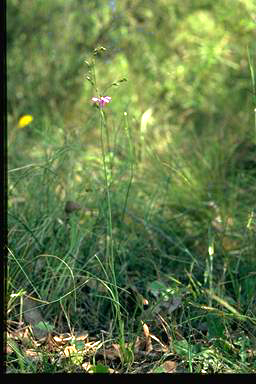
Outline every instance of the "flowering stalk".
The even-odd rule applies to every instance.
[[[108,217],[108,232],[109,232],[107,236],[107,259],[109,263],[110,267],[110,269],[115,280],[114,265],[114,254],[113,247],[112,226],[112,220],[111,203],[109,185],[107,168],[106,159],[105,145],[104,140],[104,127],[107,132],[107,129],[105,117],[103,112],[101,108],[100,112],[100,116],[101,136],[101,144],[102,154],[103,164],[104,174],[105,186],[107,195]]]
[[[111,202],[110,195],[108,178],[108,174],[106,160],[106,156],[104,138],[104,130],[108,138],[108,131],[104,114],[103,109],[105,105],[109,103],[113,99],[109,96],[103,96],[99,97],[93,97],[91,101],[95,103],[99,106],[100,112],[101,140],[101,144],[103,164],[105,184],[107,196],[108,214],[108,228],[107,241],[106,239],[107,245],[107,258],[110,268],[112,274],[115,279],[114,266],[114,255],[113,248],[112,227],[112,223]]]
[[[124,325],[120,308],[119,295],[115,271],[114,248],[112,217],[112,212],[110,188],[110,184],[108,174],[108,166],[106,156],[106,147],[109,141],[109,133],[105,114],[103,110],[105,106],[111,102],[112,98],[109,96],[101,96],[97,84],[95,70],[95,63],[93,59],[92,63],[87,63],[90,70],[89,75],[87,78],[91,83],[97,96],[92,97],[91,101],[97,105],[100,119],[101,139],[101,146],[103,166],[104,178],[106,195],[107,209],[107,222],[106,245],[106,263],[107,269],[103,264],[102,266],[107,278],[111,284],[109,288],[109,291],[115,315],[115,320],[119,329],[120,338],[121,359],[123,363],[126,359],[126,352],[124,332]],[[121,79],[120,82],[127,80],[125,79]],[[116,83],[111,85],[117,85]]]
[[[101,137],[101,143],[103,164],[105,184],[106,191],[107,197],[108,220],[106,242],[106,257],[107,263],[112,280],[113,294],[112,293],[113,302],[115,309],[115,313],[120,333],[120,345],[122,353],[121,354],[121,360],[124,360],[123,356],[124,350],[124,324],[121,316],[119,300],[119,296],[117,286],[115,271],[114,252],[114,248],[112,224],[112,217],[111,204],[110,191],[107,170],[106,157],[104,139],[104,130],[108,137],[108,131],[104,114],[101,106],[100,109],[100,115]]]
[[[92,101],[98,104],[101,109],[105,107],[104,106],[112,100],[112,98],[108,96],[103,96],[101,97],[94,97],[93,96]]]

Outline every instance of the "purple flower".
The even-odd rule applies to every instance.
[[[97,97],[93,97],[92,100],[93,102],[98,103],[99,107],[102,108],[106,105],[105,104],[109,103],[112,99],[111,97],[107,96],[103,96],[99,98]]]

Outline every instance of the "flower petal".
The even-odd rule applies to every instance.
[[[33,118],[33,116],[29,115],[25,115],[23,116],[19,119],[18,126],[20,128],[22,128],[28,125],[32,122]]]
[[[104,100],[104,102],[108,103],[113,99],[111,97],[107,96],[103,97],[102,96],[102,100]]]
[[[92,100],[94,102],[99,103],[97,104],[101,107],[99,108],[103,108],[107,102],[108,104],[112,99],[111,97],[107,96],[101,96],[100,98],[96,97],[93,97]]]

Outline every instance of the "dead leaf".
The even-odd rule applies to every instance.
[[[89,334],[87,333],[89,332],[84,332],[86,333],[81,333],[75,337],[76,340],[83,341],[87,340],[88,341]]]
[[[150,334],[149,329],[146,323],[143,324],[143,328],[146,344],[146,352],[148,352],[148,353],[152,351],[153,350],[151,338]]]
[[[7,344],[6,345],[4,348],[4,352],[5,354],[9,354],[13,353],[13,349]]]
[[[65,347],[64,352],[65,357],[67,357],[67,358],[77,353],[77,349],[76,349],[75,345],[71,345],[73,346],[69,346]]]
[[[150,337],[159,343],[161,347],[161,352],[168,352],[169,350],[168,346],[167,346],[160,341],[155,335],[150,334]]]
[[[145,349],[145,343],[144,339],[143,341],[141,337],[137,336],[135,343],[134,349],[135,353],[136,353],[140,351]]]
[[[177,363],[175,361],[169,360],[167,360],[163,363],[162,367],[163,366],[166,373],[173,373],[176,371]]]
[[[66,342],[63,337],[55,336],[53,336],[53,338],[54,342],[58,345],[64,345]]]
[[[24,351],[25,355],[29,358],[35,362],[36,361],[40,360],[42,358],[41,354],[36,351],[32,349],[27,349],[25,350]]]
[[[113,343],[112,345],[114,350],[112,350],[112,356],[115,356],[116,359],[118,357],[120,359],[121,359],[121,355],[120,346],[121,345]]]
[[[87,373],[91,367],[91,366],[90,362],[85,362],[82,364],[82,367]]]

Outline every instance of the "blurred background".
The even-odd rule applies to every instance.
[[[9,246],[15,257],[10,257],[8,290],[17,292],[21,287],[48,301],[57,300],[68,289],[73,290],[74,284],[64,264],[55,258],[41,258],[39,254],[57,255],[67,263],[74,273],[76,285],[88,272],[104,279],[104,274],[94,255],[104,259],[104,241],[107,211],[100,138],[100,122],[97,108],[90,100],[97,93],[89,80],[93,69],[86,64],[93,59],[99,94],[112,97],[112,101],[104,108],[108,129],[106,160],[110,178],[117,281],[121,287],[128,288],[132,284],[144,293],[149,281],[163,279],[171,274],[191,289],[188,271],[205,286],[218,289],[220,295],[239,303],[241,310],[252,316],[255,284],[252,279],[243,278],[242,282],[226,285],[225,281],[249,275],[255,262],[255,210],[256,129],[255,118],[256,97],[255,78],[256,42],[256,9],[254,0],[88,0],[7,0],[7,98],[9,183]],[[96,286],[89,286],[94,293],[94,313],[84,326],[96,328],[106,322],[107,305],[102,298],[95,299]],[[70,309],[75,304],[69,295],[65,300],[70,317],[80,325],[86,320]],[[67,223],[65,205],[70,199],[81,206]],[[32,121],[25,125],[19,123],[21,116],[31,115]],[[47,308],[49,318],[53,318],[57,312],[53,305]],[[210,258],[214,242],[214,264]],[[97,47],[107,48],[94,55]],[[81,293],[78,300],[85,300]]]
[[[95,1],[63,0],[49,1],[9,0],[7,6],[8,122],[14,126],[20,114],[33,114],[36,123],[47,117],[50,121],[60,119],[66,125],[80,124],[84,132],[89,130],[91,110],[88,104],[92,93],[91,86],[85,79],[86,69],[85,61],[97,46],[107,47],[107,53],[97,62],[97,75],[101,88],[125,75],[128,80],[125,86],[115,91],[112,107],[113,117],[119,119],[121,111],[128,111],[139,125],[143,113],[150,109],[154,121],[152,131],[160,140],[167,142],[172,131],[178,128],[200,134],[204,131],[209,134],[210,128],[221,131],[223,126],[229,126],[224,138],[229,139],[229,133],[249,131],[253,123],[252,104],[252,85],[248,59],[248,51],[253,55],[255,32],[255,5],[252,0],[232,1],[216,1],[198,0],[193,2],[187,1],[164,0],[143,2],[138,0],[103,0]]]
[[[227,173],[232,173],[230,164],[253,163],[253,145],[256,139],[254,110],[255,104],[255,81],[253,76],[253,64],[255,60],[255,5],[253,0],[232,1],[228,0],[212,1],[203,0],[191,1],[160,0],[156,1],[123,0],[96,1],[62,0],[51,1],[9,0],[7,6],[7,58],[9,158],[9,167],[16,169],[35,161],[51,163],[52,170],[58,174],[52,197],[55,202],[68,196],[84,198],[84,189],[94,188],[99,181],[96,170],[99,164],[100,143],[99,138],[99,121],[91,102],[91,97],[95,95],[95,90],[87,79],[88,69],[85,61],[89,59],[96,48],[102,46],[106,48],[104,54],[97,56],[95,67],[98,89],[103,93],[106,88],[113,100],[108,109],[108,119],[112,132],[111,157],[115,156],[117,162],[127,158],[127,144],[123,136],[124,116],[126,111],[133,144],[133,154],[140,165],[136,172],[140,177],[140,191],[147,188],[151,193],[153,185],[162,185],[168,196],[172,193],[169,187],[172,178],[175,198],[177,185],[186,179],[188,184],[182,191],[190,197],[194,190],[210,199],[220,186],[224,187]],[[33,123],[21,129],[18,125],[19,118],[24,115],[32,115]],[[128,79],[117,87],[110,85],[122,78]],[[11,187],[11,193],[20,195],[25,192]],[[9,179],[12,187],[12,177],[17,177],[17,173],[11,173]],[[43,201],[44,210],[51,203]],[[34,169],[28,168],[25,173],[32,171],[35,178]],[[52,185],[54,176],[48,172]]]

